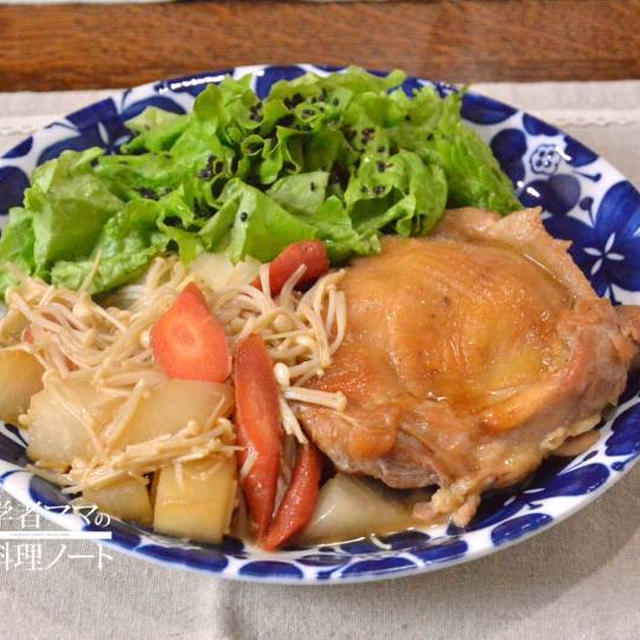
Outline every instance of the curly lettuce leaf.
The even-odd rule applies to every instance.
[[[509,179],[501,170],[490,149],[460,118],[462,94],[452,93],[434,103],[424,91],[407,104],[409,118],[393,130],[391,136],[394,143],[418,154],[426,164],[439,166],[444,172],[448,187],[447,207],[473,206],[506,214],[521,208]]]
[[[283,177],[271,186],[266,193],[286,210],[294,214],[306,216],[313,216],[318,210],[326,199],[326,194],[329,178],[329,174],[325,171],[312,171]]]
[[[106,221],[122,209],[123,203],[93,171],[92,162],[103,152],[98,149],[89,149],[79,153],[65,151],[57,158],[38,167],[33,174],[31,186],[25,191],[24,208],[31,214],[34,236],[34,258],[36,274],[46,273],[51,264],[60,259],[72,259],[81,258],[92,250]]]
[[[130,203],[105,224],[91,256],[85,260],[58,261],[51,270],[51,280],[54,285],[76,289],[80,287],[97,264],[89,289],[90,293],[99,293],[126,283],[140,275],[151,258],[165,250],[170,239],[158,226],[158,219],[162,217],[163,211],[161,205],[152,201],[138,200]]]
[[[35,241],[31,213],[21,207],[12,207],[9,212],[9,222],[0,239],[0,264],[4,265],[10,263],[25,273],[35,272],[34,247]],[[3,267],[0,271],[0,291],[4,291],[11,286],[16,284],[15,278],[9,270]]]
[[[43,164],[34,171],[30,187],[25,191],[23,207],[14,209],[9,222],[0,239],[0,287],[3,292],[12,282],[12,278],[4,265],[9,261],[29,272],[48,279],[51,266],[60,259],[74,260],[84,257],[92,251],[106,222],[121,209],[124,204],[93,171],[94,162],[103,152],[99,149],[93,148],[81,152],[65,151],[57,158]]]
[[[91,291],[104,291],[134,278],[153,256],[162,251],[177,251],[186,264],[201,251],[224,251],[235,261],[247,255],[269,261],[289,243],[305,238],[320,238],[326,243],[333,265],[380,250],[379,234],[424,235],[435,226],[446,207],[470,205],[506,213],[519,207],[507,177],[502,173],[489,148],[460,120],[460,95],[452,94],[443,99],[427,86],[408,96],[401,87],[405,77],[399,70],[382,77],[354,67],[343,73],[332,73],[322,77],[311,74],[276,83],[263,101],[252,91],[249,78],[226,78],[218,85],[208,85],[196,99],[191,113],[179,115],[151,107],[127,123],[134,136],[113,156],[100,150],[70,151],[36,169],[21,208],[16,209],[0,241],[0,258],[39,276],[67,286],[79,286],[98,263]],[[6,268],[0,268],[0,290],[13,282]]]
[[[376,229],[371,230],[363,229],[358,232],[354,229],[352,217],[342,201],[334,195],[327,196],[329,174],[325,171],[312,171],[312,172],[282,177],[266,193],[289,212],[298,216],[314,228],[318,238],[322,239],[326,244],[330,258],[333,263],[341,263],[352,255],[365,255],[376,252],[378,248]]]
[[[221,241],[228,239],[226,250],[232,260],[237,261],[248,255],[252,256],[264,262],[271,260],[287,246],[296,241],[315,237],[316,233],[312,226],[285,210],[273,199],[261,191],[237,179],[228,184],[223,195],[225,203],[221,209],[199,233],[207,249],[219,249]]]

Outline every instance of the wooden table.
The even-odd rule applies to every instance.
[[[373,68],[401,67],[413,74],[459,82],[484,81],[596,80],[640,77],[640,0],[484,0],[428,1],[417,2],[356,3],[246,2],[202,2],[150,5],[110,5],[0,6],[0,91],[70,89],[130,86],[155,79],[201,70],[258,62],[279,63],[311,61],[335,64],[355,63]]]

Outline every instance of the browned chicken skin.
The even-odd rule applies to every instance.
[[[421,239],[386,237],[381,255],[356,260],[341,283],[348,303],[347,334],[327,372],[312,385],[321,390],[344,392],[348,405],[344,413],[308,406],[300,407],[301,420],[313,439],[341,471],[375,476],[392,487],[405,488],[438,484],[442,488],[420,514],[426,519],[454,511],[461,524],[471,518],[483,490],[515,483],[536,468],[543,458],[569,438],[590,430],[608,404],[615,403],[626,385],[627,371],[638,352],[636,341],[640,333],[640,309],[631,307],[616,311],[607,300],[599,299],[566,251],[568,243],[552,239],[544,230],[537,210],[524,210],[503,218],[489,212],[473,209],[449,210],[433,234]]]

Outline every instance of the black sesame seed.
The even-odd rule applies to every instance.
[[[314,181],[310,182],[310,189],[313,193],[316,190],[316,186],[314,182],[312,182]]]
[[[224,179],[215,179],[211,184],[210,191],[213,197],[213,198],[217,199],[221,194],[224,186],[226,182]]]
[[[141,187],[133,189],[142,197],[146,199],[157,200],[159,199],[159,195],[151,189]]]
[[[201,204],[195,201],[194,206],[194,212],[196,217],[201,218],[208,218],[212,216],[214,212],[212,208],[205,204]]]
[[[330,177],[330,184],[338,184],[343,190],[346,189],[349,177],[347,170],[337,164],[332,170]]]
[[[376,185],[373,189],[374,194],[377,195],[381,195],[385,190],[385,188],[381,185]]]
[[[252,105],[250,108],[250,119],[253,121],[258,122],[262,119],[262,115],[260,106],[258,105]]]
[[[370,141],[373,136],[374,132],[374,128],[367,127],[362,130],[362,143],[363,145]]]
[[[277,124],[283,127],[289,127],[293,124],[294,120],[294,116],[290,114],[290,115],[285,116],[279,120]]]
[[[366,186],[364,185],[362,185],[360,189],[361,192],[363,193],[367,193],[368,190]]]
[[[338,106],[339,104],[339,99],[336,97],[335,96],[332,100],[332,104],[335,106]]]
[[[426,137],[427,141],[432,141],[434,139],[434,135],[433,133],[429,133]]]
[[[347,141],[351,142],[355,137],[357,132],[356,131],[348,127],[343,130],[343,134],[345,137]]]
[[[248,214],[246,211],[242,211],[239,216],[241,221],[244,222],[248,220]]]
[[[213,176],[213,168],[214,160],[213,155],[209,155],[206,162],[204,169],[197,173],[197,177],[206,180],[210,180]]]
[[[384,172],[386,167],[385,163],[381,161],[377,161],[376,163],[376,167],[378,172]]]
[[[292,96],[285,98],[283,102],[288,109],[292,109],[296,107],[296,106],[304,101],[303,96],[299,93],[297,93]]]

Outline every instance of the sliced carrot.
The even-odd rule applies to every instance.
[[[213,382],[222,382],[227,379],[231,372],[231,358],[223,329],[211,312],[199,288],[191,282],[179,295],[171,306],[160,318],[151,329],[150,340],[154,359],[164,371],[168,377]]]
[[[322,460],[316,448],[310,443],[300,448],[289,486],[283,498],[271,527],[261,545],[265,550],[274,550],[305,526],[311,518],[316,504],[322,467]]]
[[[306,270],[298,282],[297,287],[313,283],[321,276],[328,272],[329,268],[328,256],[325,244],[318,240],[309,240],[294,243],[285,248],[270,264],[269,275],[270,290],[272,294],[278,294],[286,282],[302,264],[306,265]],[[260,279],[256,278],[251,284],[255,287],[261,289]]]
[[[250,455],[253,461],[246,476],[240,481],[246,498],[251,518],[257,526],[259,539],[264,536],[269,527],[274,509],[282,444],[281,416],[278,399],[278,392],[271,361],[262,338],[253,333],[237,344],[235,351],[234,379],[236,402],[236,421],[237,441],[242,448],[238,453],[238,463],[242,467]]]

